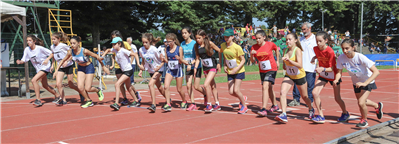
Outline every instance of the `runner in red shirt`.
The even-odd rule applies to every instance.
[[[275,82],[275,79],[277,71],[279,67],[279,51],[277,51],[277,47],[274,43],[270,42],[268,42],[266,38],[267,38],[266,33],[262,30],[260,30],[255,33],[257,44],[253,45],[252,48],[250,60],[251,60],[253,64],[255,61],[255,57],[259,62],[259,66],[262,88],[262,108],[259,112],[258,110],[258,115],[263,116],[267,116],[267,112],[266,108],[268,99],[266,98],[269,97],[273,104],[269,111],[269,112],[273,112],[278,110],[279,108],[277,104],[275,95],[273,90],[273,86]],[[275,51],[277,59],[277,63],[274,58],[273,51]]]
[[[316,72],[319,73],[319,77],[312,92],[313,94],[316,107],[319,113],[319,115],[313,118],[312,117],[312,121],[316,123],[324,123],[325,121],[321,106],[320,93],[328,81],[333,87],[334,91],[335,100],[341,108],[342,114],[338,121],[342,122],[343,121],[347,121],[349,117],[349,113],[346,110],[345,104],[340,95],[340,88],[341,78],[337,83],[333,85],[333,82],[338,71],[336,67],[336,63],[335,54],[332,48],[327,45],[328,39],[328,34],[323,31],[319,31],[316,35],[316,41],[318,46],[313,48],[316,56],[312,59],[311,63],[315,65],[315,59],[318,59],[319,67],[316,68]]]

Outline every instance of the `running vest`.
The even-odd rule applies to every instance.
[[[284,61],[286,68],[286,75],[290,77],[292,79],[300,79],[306,76],[306,74],[303,68],[297,69],[299,68],[293,65],[289,62],[288,61]],[[292,55],[289,59],[293,61],[296,61],[296,51],[298,47],[294,47],[296,48],[294,49]],[[285,51],[284,55],[287,54],[288,49],[288,47]]]
[[[176,57],[174,56],[177,56],[175,55],[180,56],[179,53],[180,46],[177,46],[174,52],[172,53],[170,53],[170,48],[168,45],[167,49],[166,53],[167,53],[168,62],[168,66],[169,70],[176,70],[180,68],[180,65],[178,59],[176,59]]]
[[[72,51],[72,59],[79,64],[83,64],[89,62],[90,62],[89,58],[88,56],[84,56],[84,49],[85,48],[81,47],[81,50],[79,54],[77,55],[75,54],[73,50]]]
[[[213,68],[216,68],[217,64],[215,57],[211,56],[208,56],[206,52],[206,49],[204,47],[200,47],[200,45],[198,49],[198,54],[202,61],[203,72],[204,71],[205,71],[209,70]]]

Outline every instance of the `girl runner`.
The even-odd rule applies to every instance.
[[[74,64],[71,58],[69,59],[62,65],[57,74],[56,79],[56,84],[57,88],[60,93],[61,97],[57,98],[53,102],[60,106],[68,104],[67,103],[67,101],[66,101],[62,82],[65,74],[67,75],[68,83],[69,87],[79,92],[78,88],[73,82],[73,76],[74,78],[73,71],[73,64]],[[57,32],[57,33],[52,34],[51,40],[52,38],[53,45],[51,45],[51,50],[54,56],[55,61],[52,63],[56,63],[59,64],[61,61],[67,54],[71,47],[65,44],[67,42],[68,38],[65,33],[61,32]],[[54,70],[54,64],[52,64],[50,71]]]
[[[194,46],[196,55],[194,71],[194,73],[196,73],[199,66],[200,61],[199,60],[201,57],[201,62],[203,67],[203,71],[206,78],[204,83],[204,87],[201,88],[205,90],[207,97],[204,97],[204,104],[206,104],[205,112],[211,112],[214,110],[221,110],[219,103],[218,97],[218,93],[216,88],[216,84],[214,80],[214,78],[217,72],[218,69],[220,73],[220,65],[221,64],[217,63],[216,59],[213,55],[215,50],[220,53],[220,49],[209,39],[204,30],[200,29],[201,30],[198,30],[195,36],[196,38],[196,42],[197,42]],[[213,108],[209,98],[210,94],[214,96],[215,104]]]
[[[159,39],[161,38],[154,38],[152,34],[150,33],[144,33],[142,36],[142,40],[143,46],[139,50],[140,57],[142,58],[142,62],[143,63],[139,64],[140,68],[143,64],[145,69],[149,73],[151,78],[148,85],[149,87],[152,100],[152,105],[147,108],[153,112],[157,111],[156,110],[156,102],[155,89],[154,85],[156,85],[160,93],[165,96],[165,92],[163,87],[162,86],[160,80],[161,75],[162,77],[162,72],[159,71],[162,70],[163,72],[163,67],[164,63],[162,62],[161,55],[160,51],[154,46],[152,46],[152,43],[156,43],[161,40]],[[141,69],[138,75],[142,78],[142,75],[143,69]]]
[[[287,39],[286,43],[288,47],[285,51],[283,56],[282,59],[284,62],[284,70],[286,70],[286,74],[281,85],[280,100],[282,108],[282,114],[279,114],[281,115],[275,117],[275,119],[281,122],[288,122],[287,116],[286,113],[287,101],[286,97],[289,90],[293,85],[295,83],[298,87],[300,94],[302,98],[306,103],[309,109],[309,119],[312,119],[314,116],[314,110],[312,107],[310,99],[308,98],[307,87],[307,82],[305,77],[306,75],[304,70],[302,66],[303,66],[302,61],[302,48],[296,34],[292,33],[287,34]]]
[[[192,84],[193,78],[194,80],[194,88],[198,91],[204,95],[206,95],[205,91],[200,87],[200,82],[202,70],[201,67],[201,62],[199,65],[197,69],[196,73],[194,73],[194,67],[196,54],[195,51],[194,46],[196,42],[192,36],[192,31],[190,27],[184,27],[182,30],[182,37],[186,40],[181,43],[181,47],[183,48],[184,56],[184,63],[188,63],[187,67],[186,76],[187,87],[188,95],[190,96],[191,102],[190,106],[186,109],[187,111],[196,110],[197,110],[197,107],[194,100],[194,94]]]
[[[104,98],[104,96],[102,90],[103,89],[92,87],[92,83],[94,76],[95,69],[92,63],[89,58],[89,56],[90,56],[97,59],[101,65],[104,71],[108,74],[110,74],[109,71],[102,62],[103,58],[88,50],[82,47],[80,47],[81,38],[77,36],[73,36],[70,41],[72,50],[68,51],[67,55],[63,58],[57,67],[53,76],[53,78],[55,78],[59,69],[64,63],[65,62],[70,59],[70,56],[78,65],[78,72],[77,76],[78,88],[80,94],[82,94],[86,101],[85,103],[81,105],[82,108],[86,108],[94,105],[92,101],[88,95],[88,92],[96,92],[101,102]]]
[[[60,94],[54,90],[55,89],[48,85],[47,80],[47,75],[50,71],[51,66],[51,62],[49,62],[53,55],[50,50],[43,47],[43,41],[35,36],[33,35],[28,35],[27,37],[27,41],[28,47],[25,48],[23,56],[21,59],[16,61],[17,64],[24,64],[24,63],[29,61],[30,60],[33,66],[36,70],[36,74],[32,79],[31,81],[33,85],[36,97],[37,97],[33,104],[37,106],[41,106],[43,105],[40,98],[40,88],[38,82],[41,81],[43,88],[44,88],[54,95],[56,100],[60,95]]]
[[[326,44],[332,42],[328,40],[328,34],[323,31],[319,31],[316,35],[316,41],[318,46],[314,47],[315,55],[310,63],[315,64],[315,59],[318,59],[319,67],[315,69],[318,74],[319,72],[319,77],[312,92],[314,97],[315,103],[316,108],[319,113],[320,114],[312,119],[313,122],[318,123],[324,123],[325,119],[322,111],[321,104],[320,93],[327,83],[328,81],[333,87],[335,100],[338,104],[342,110],[342,114],[338,121],[342,122],[347,121],[349,117],[349,113],[346,109],[345,104],[340,95],[340,88],[341,78],[334,86],[333,83],[334,79],[337,72],[335,54],[333,49]]]
[[[238,111],[238,114],[245,114],[248,110],[247,106],[245,100],[246,102],[247,97],[242,94],[240,90],[242,80],[245,79],[245,68],[243,67],[245,63],[245,59],[243,50],[242,50],[241,46],[240,46],[233,42],[234,36],[234,32],[231,30],[226,30],[223,35],[226,42],[221,44],[221,49],[219,53],[219,57],[222,58],[221,54],[222,52],[225,60],[225,65],[224,70],[227,74],[228,83],[229,91],[230,95],[237,97],[240,101],[240,111]]]
[[[262,87],[262,108],[259,112],[258,110],[258,115],[263,116],[267,116],[267,112],[266,108],[267,108],[268,99],[269,97],[273,105],[271,107],[269,111],[270,112],[273,112],[279,110],[279,109],[273,89],[273,85],[275,84],[275,79],[277,71],[279,67],[279,51],[277,50],[277,46],[272,42],[267,41],[266,34],[263,30],[260,30],[256,32],[255,37],[256,35],[257,44],[253,45],[252,48],[250,60],[255,63],[256,58],[259,62],[259,68]],[[275,60],[273,55],[273,51],[275,52],[277,60]]]
[[[345,68],[348,72],[351,77],[355,94],[358,100],[358,104],[361,114],[362,118],[360,122],[355,126],[360,127],[365,127],[368,125],[367,118],[367,106],[371,106],[375,108],[376,114],[378,119],[381,119],[383,115],[382,109],[383,107],[383,102],[376,103],[368,99],[368,97],[373,89],[378,89],[375,83],[375,79],[379,74],[379,70],[375,67],[375,63],[362,54],[355,52],[354,42],[350,39],[344,39],[341,44],[342,50],[344,54],[340,55],[337,61],[337,66],[338,72],[333,83],[337,85],[342,75],[342,69]]]
[[[173,78],[175,78],[176,82],[177,90],[180,95],[182,99],[181,108],[186,110],[187,106],[187,102],[185,98],[185,94],[182,89],[183,76],[183,72],[182,67],[180,63],[184,62],[187,66],[188,65],[187,61],[183,61],[183,48],[181,47],[176,35],[173,33],[169,33],[165,36],[167,41],[165,42],[169,45],[166,48],[165,52],[165,56],[163,60],[164,62],[168,63],[168,66],[166,71],[165,80],[164,86],[166,99],[167,103],[161,108],[165,111],[171,111],[170,98],[170,84]]]
[[[130,106],[131,107],[136,107],[140,106],[140,103],[136,97],[135,93],[133,91],[134,86],[131,86],[130,79],[130,78],[134,73],[132,66],[130,62],[130,56],[134,56],[134,57],[138,62],[138,57],[134,52],[127,50],[122,47],[124,47],[122,39],[119,37],[114,37],[111,43],[113,48],[109,51],[115,53],[116,62],[118,63],[123,73],[115,84],[115,90],[116,96],[115,103],[109,106],[112,108],[116,110],[120,110],[120,106],[118,105],[120,92],[121,90],[121,85],[122,87],[124,83],[128,89],[129,87],[128,91],[132,97],[133,97],[134,101]],[[144,68],[140,65],[141,69],[143,69]]]

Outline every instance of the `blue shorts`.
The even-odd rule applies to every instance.
[[[169,67],[166,72],[166,73],[170,74],[175,78],[183,77],[183,71],[181,67],[177,68],[179,69],[170,70]]]
[[[94,66],[91,62],[90,64],[86,66],[82,66],[78,65],[78,73],[80,71],[85,73],[86,74],[94,74],[95,70]]]
[[[237,79],[242,79],[240,80],[245,79],[245,72],[241,72],[243,73],[240,73],[232,75],[227,75],[228,79],[228,81],[234,80]]]

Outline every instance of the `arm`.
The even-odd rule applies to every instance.
[[[243,67],[245,63],[245,59],[244,55],[241,55],[240,58],[241,59],[240,64],[231,71],[230,70],[230,74],[234,74],[238,72],[236,71],[238,71]]]
[[[276,47],[275,51],[276,57],[276,61],[277,71],[279,68],[280,64],[279,63],[279,59],[280,53],[277,49]]]
[[[84,49],[84,54],[88,55],[92,57],[96,58],[101,65],[104,72],[108,74],[110,74],[109,69],[105,67],[104,63],[101,61],[105,58],[99,56],[99,55],[96,54],[86,49]]]
[[[334,79],[333,83],[335,87],[341,77],[342,75],[342,69],[338,69],[338,71],[335,76],[335,81]]]
[[[73,50],[69,50],[67,54],[60,62],[57,66],[55,70],[53,76],[53,80],[55,78],[59,69],[63,64],[63,63],[71,57],[72,57],[71,51]]]
[[[107,49],[104,51],[102,56],[100,57],[104,57],[110,52],[111,48]]]
[[[144,69],[144,68],[141,64],[140,66],[138,55],[132,51],[131,50],[130,56],[134,56],[131,58],[135,57],[134,58],[136,61],[137,66],[138,65],[140,69]],[[132,59],[131,61],[133,61]]]
[[[360,82],[356,83],[356,87],[358,88],[362,86],[367,86],[371,82],[376,79],[376,78],[380,73],[379,71],[375,66],[374,64],[370,69],[373,73],[366,81],[362,83],[363,82]]]
[[[181,56],[177,56],[176,54],[176,57],[179,61],[179,63],[182,63],[186,65],[190,65],[189,64],[186,60],[184,60],[183,48],[181,47],[179,47],[179,55]]]
[[[54,56],[54,54],[52,53],[48,56],[49,57],[45,59],[42,64],[45,65],[50,61],[50,58],[51,60]]]

